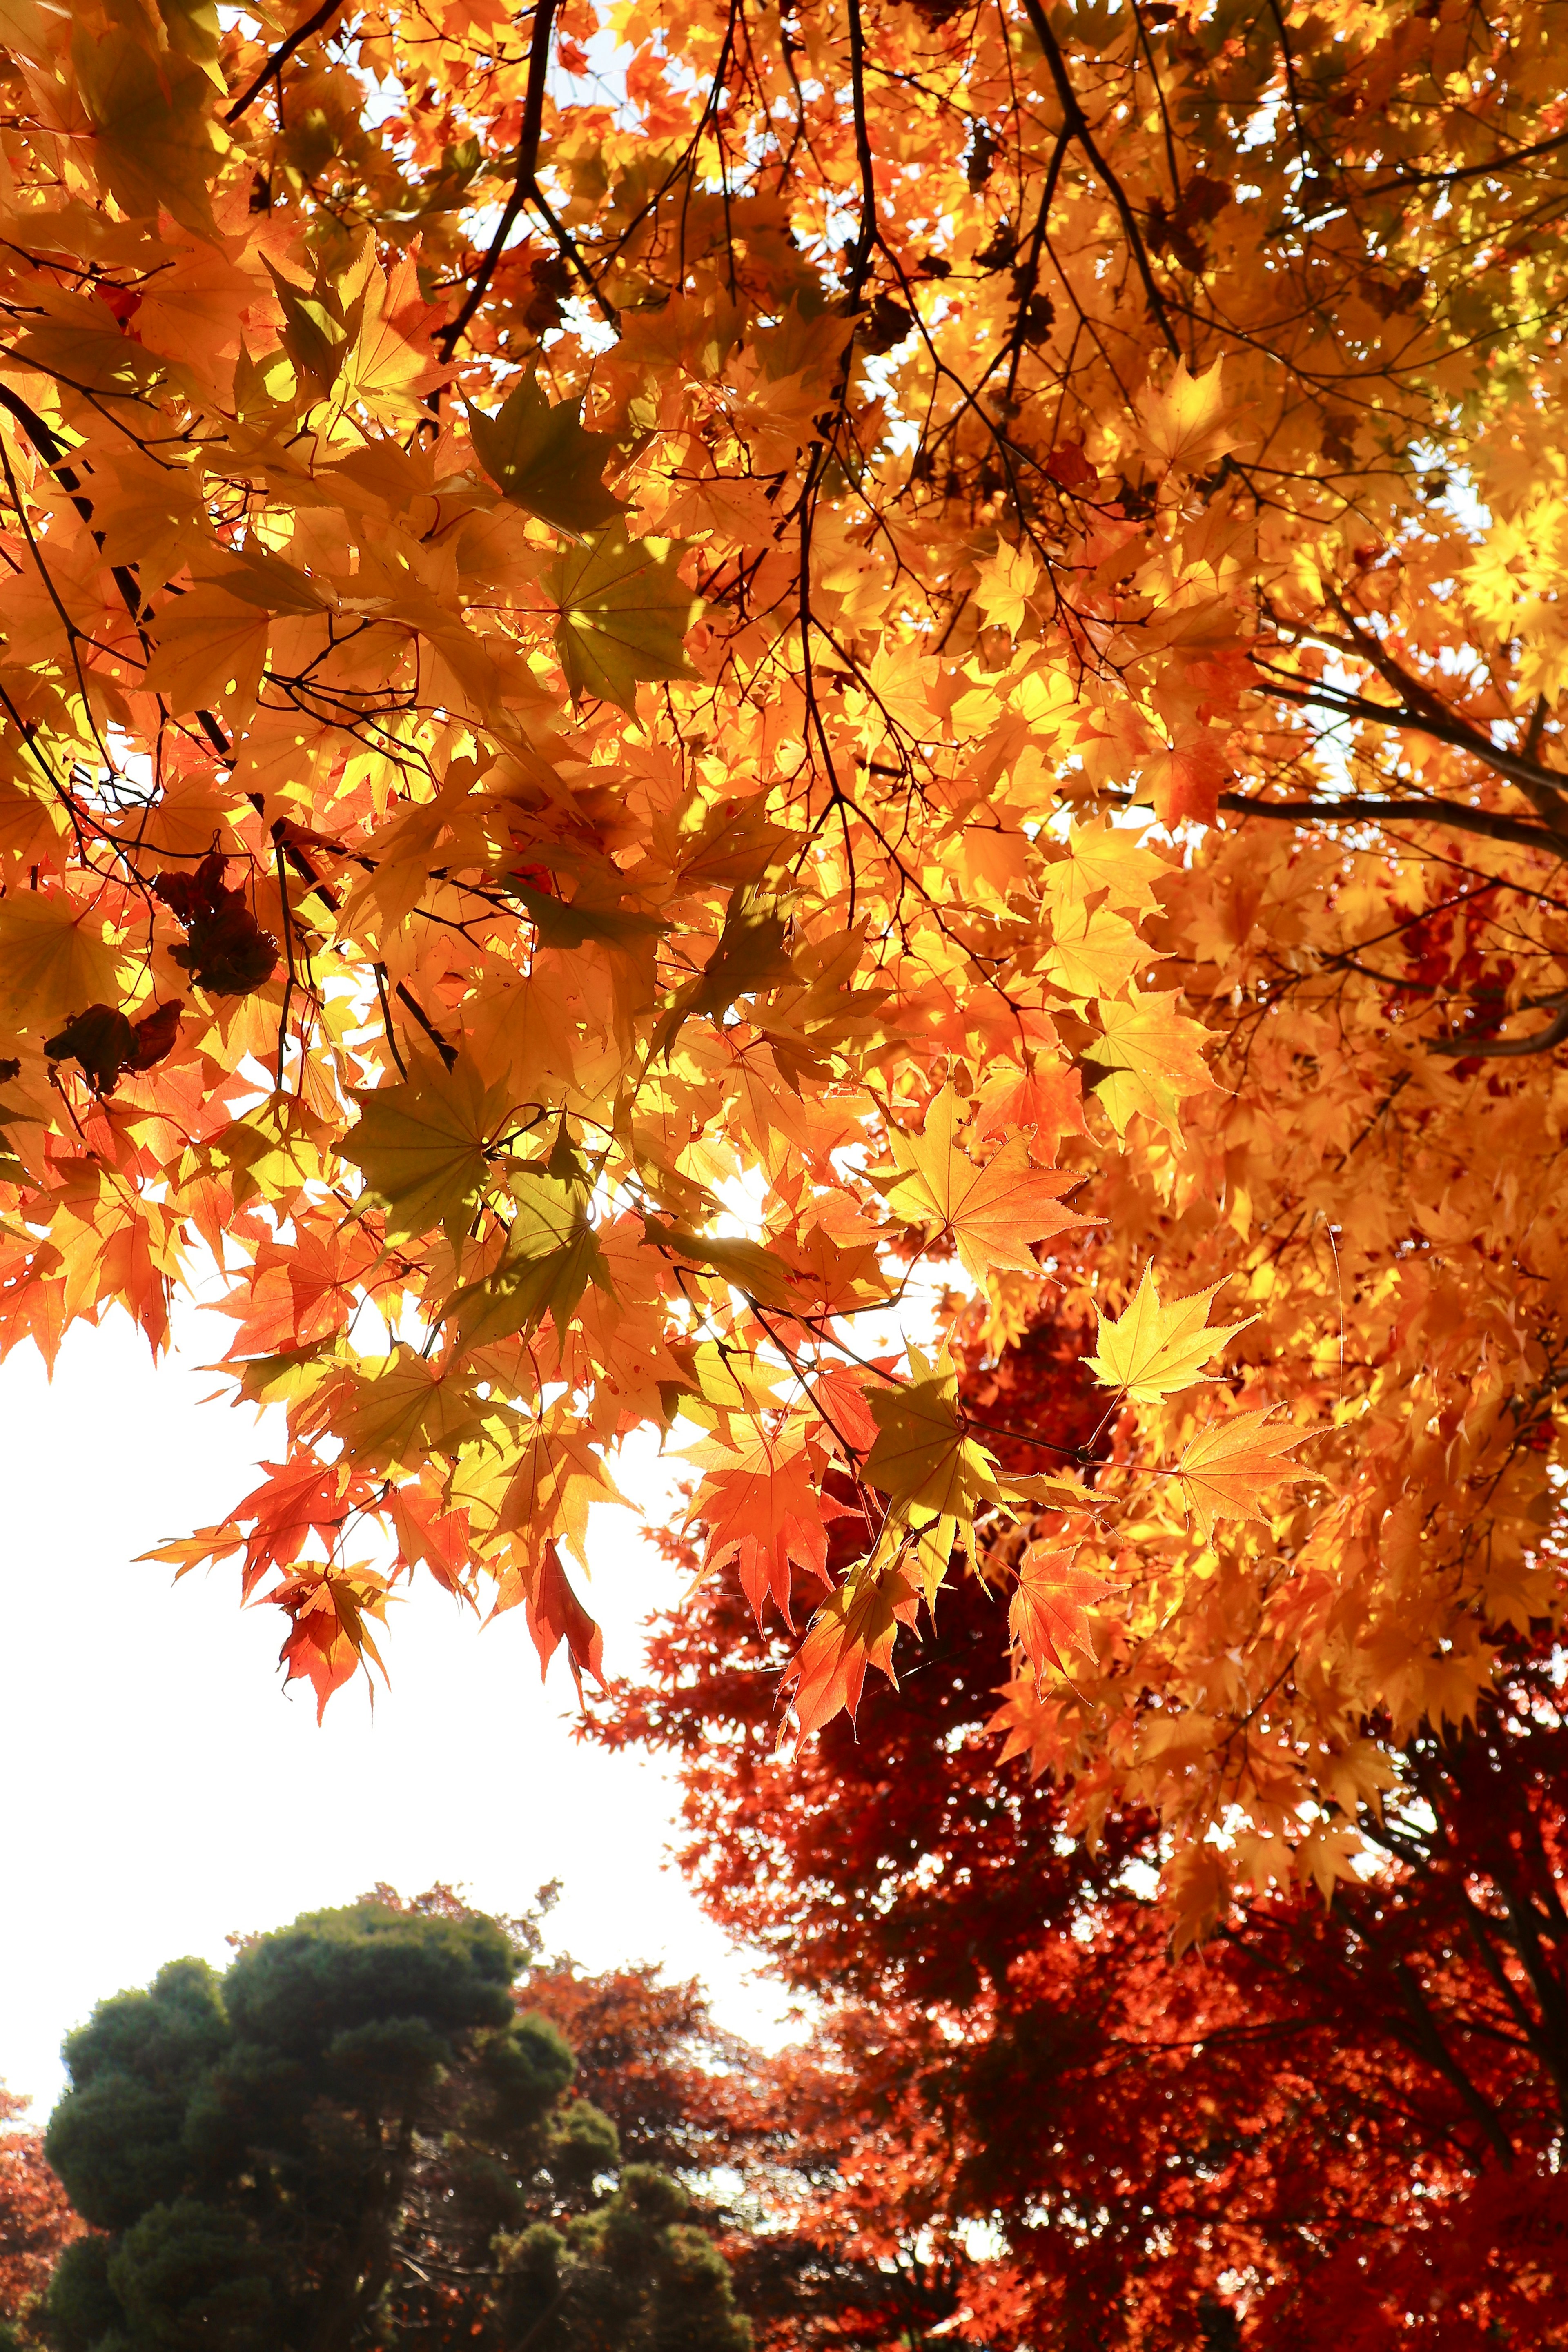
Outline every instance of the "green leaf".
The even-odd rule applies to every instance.
[[[440,1225],[458,1251],[490,1174],[490,1150],[512,1107],[504,1083],[486,1088],[472,1063],[461,1055],[449,1072],[438,1064],[417,1062],[407,1084],[353,1093],[361,1113],[358,1123],[339,1148],[342,1155],[362,1169],[367,1187],[386,1208],[388,1236],[411,1238]]]
[[[970,1518],[977,1500],[999,1498],[994,1462],[989,1453],[968,1435],[959,1408],[954,1373],[929,1365],[912,1347],[909,1355],[914,1376],[908,1383],[873,1392],[868,1400],[879,1433],[861,1474],[912,1526],[949,1517],[961,1528]]]
[[[707,1268],[764,1306],[784,1308],[794,1304],[788,1286],[789,1266],[773,1249],[742,1237],[711,1237],[698,1235],[683,1224],[664,1223],[644,1216],[647,1242]]]
[[[621,506],[604,485],[602,476],[616,446],[613,436],[585,430],[581,422],[581,399],[550,404],[531,373],[514,388],[493,418],[468,405],[469,426],[474,449],[487,473],[506,496],[550,525],[579,540],[616,519]]]
[[[696,602],[677,573],[687,542],[651,538],[631,541],[619,520],[584,548],[559,558],[544,575],[544,586],[561,612],[555,636],[557,654],[574,699],[594,696],[613,702],[635,716],[637,682],[675,679],[691,675],[684,656],[684,636],[694,614]]]
[[[596,904],[584,898],[564,901],[509,877],[505,878],[505,888],[520,900],[535,924],[542,946],[574,952],[589,942],[624,948],[636,940],[665,932],[669,926],[648,915],[628,910],[618,904]]]
[[[330,394],[345,360],[357,321],[357,309],[345,319],[332,291],[302,293],[263,256],[284,314],[281,342],[300,378],[323,397]]]
[[[759,908],[750,903],[747,894],[737,892],[731,898],[721,937],[701,975],[676,998],[661,1020],[655,1039],[655,1049],[668,1054],[685,1019],[703,1015],[719,1024],[738,998],[759,994],[794,977],[792,962],[783,948],[785,922],[774,907]]]
[[[590,1281],[607,1293],[612,1287],[603,1253],[588,1219],[589,1191],[581,1181],[563,1181],[547,1168],[527,1168],[514,1171],[510,1183],[517,1206],[500,1262],[489,1276],[456,1294],[445,1312],[456,1316],[463,1346],[475,1349],[534,1327],[550,1312],[563,1332]]]

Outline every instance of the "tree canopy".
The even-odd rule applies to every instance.
[[[324,1699],[376,1651],[390,1588],[422,1570],[476,1604],[525,1607],[541,1651],[595,1672],[600,1641],[572,1576],[620,1439],[650,1427],[692,1442],[708,1570],[803,1616],[783,1728],[810,1733],[907,1655],[967,1563],[1009,1601],[1012,1738],[1079,1789],[1084,1825],[1127,1798],[1156,1808],[1186,1936],[1218,1917],[1227,1877],[1342,1873],[1398,1741],[1478,1706],[1505,1632],[1552,1617],[1562,1363],[1561,977],[1563,155],[1557,13],[1531,0],[843,0],[419,4],[220,16],[184,0],[10,1],[4,14],[0,896],[0,1346],[123,1306],[163,1345],[174,1297],[225,1276],[238,1395],[286,1409],[288,1451],[224,1521],[166,1548],[178,1568],[239,1556],[244,1590],[284,1612],[284,1662]],[[928,1276],[983,1296],[992,1363],[1051,1297],[1079,1318],[1110,1438],[1013,1429],[917,1301]]]
[[[786,2343],[1047,2345],[1052,2352],[1315,2352],[1332,2340],[1369,2352],[1527,2352],[1568,2341],[1568,2206],[1557,2152],[1568,2111],[1568,1761],[1561,1658],[1549,1626],[1504,1645],[1496,1694],[1466,1726],[1428,1723],[1383,1748],[1393,1785],[1354,1818],[1363,1860],[1325,1899],[1311,1884],[1227,1895],[1201,1951],[1173,1957],[1159,1818],[1146,1803],[1103,1808],[1092,1843],[1077,1834],[1080,1790],[998,1753],[998,1600],[973,1578],[943,1595],[934,1631],[900,1692],[879,1685],[787,1765],[774,1754],[774,1689],[791,1643],[782,1622],[760,1631],[738,1593],[714,1583],[657,1627],[646,1682],[622,1687],[601,1729],[673,1755],[684,1786],[685,1867],[711,1914],[766,1958],[823,2021],[812,2046],[781,2058],[773,2097],[796,2175],[816,2188],[792,2200],[798,2230],[869,2273],[839,2281],[828,2326]],[[1010,1423],[1091,1430],[1099,1410],[1078,1333],[1042,1327],[972,1382],[1005,1392]]]
[[[413,1905],[373,1897],[246,1940],[222,1979],[195,1959],[169,1962],[147,1990],[107,1999],[65,2045],[70,2082],[48,2125],[46,2151],[90,2233],[67,2248],[51,2278],[41,2321],[54,2352],[151,2352],[199,2344],[241,2352],[394,2352],[400,2347],[575,2352],[746,2352],[750,2332],[735,2307],[727,2267],[679,2180],[649,2163],[623,2163],[615,2123],[574,2091],[571,2045],[543,2015],[515,2006],[511,1987],[525,1955],[501,1927],[437,1891]]]

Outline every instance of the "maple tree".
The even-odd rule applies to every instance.
[[[0,2087],[0,2347],[9,2348],[24,2340],[16,2330],[46,2285],[51,2267],[64,2248],[82,2229],[58,2180],[44,2158],[41,2134],[26,2128],[24,2120],[28,2102]]]
[[[6,1],[0,438],[4,478],[0,1346],[124,1305],[161,1346],[174,1294],[225,1270],[238,1395],[285,1409],[288,1453],[224,1520],[164,1549],[178,1568],[240,1555],[244,1591],[285,1613],[285,1665],[325,1696],[372,1661],[392,1588],[421,1569],[473,1601],[526,1608],[540,1650],[595,1672],[600,1644],[572,1571],[623,1436],[694,1423],[710,1569],[811,1612],[790,1664],[794,1733],[817,1728],[908,1651],[960,1559],[1017,1570],[1013,1736],[1097,1807],[1156,1803],[1188,1936],[1219,1916],[1226,1878],[1342,1871],[1387,1760],[1368,1720],[1461,1719],[1494,1677],[1497,1629],[1551,1612],[1561,1332],[1555,1048],[1562,1041],[1561,215],[1567,142],[1551,8],[1447,1],[800,1],[541,0],[521,17],[491,0],[216,15],[195,0]],[[1114,1447],[1086,1461],[1047,1429],[1021,1449],[911,1307],[924,1268],[983,1288],[997,1349],[1037,1311],[1042,1280],[1094,1307]],[[836,1509],[866,1535],[826,1567]]]
[[[846,2281],[820,2336],[810,2315],[780,2342],[936,2343],[1288,2352],[1340,2339],[1371,2352],[1567,2342],[1568,2210],[1559,2164],[1568,2052],[1564,1688],[1551,1625],[1507,1643],[1497,1693],[1466,1728],[1428,1725],[1387,1752],[1394,1787],[1359,1824],[1376,1860],[1322,1895],[1310,1885],[1226,1901],[1202,1951],[1172,1956],[1173,1904],[1157,1896],[1163,1834],[1148,1804],[1109,1807],[1092,1844],[1075,1834],[1076,1790],[1000,1753],[995,1681],[1007,1634],[1005,1595],[971,1578],[942,1596],[933,1633],[901,1691],[869,1690],[856,1730],[842,1716],[787,1765],[775,1753],[776,1681],[791,1645],[782,1623],[760,1631],[739,1594],[712,1583],[655,1633],[647,1685],[624,1686],[600,1730],[672,1752],[684,1782],[685,1866],[713,1915],[765,1954],[788,1984],[826,2006],[814,2046],[776,2062],[774,2104],[810,2193],[795,2193],[795,2226],[880,2270],[880,2297]],[[1100,1412],[1079,1333],[1039,1324],[999,1367],[976,1362],[969,1380],[1006,1388],[1009,1420],[1091,1436]]]
[[[735,2308],[728,2269],[682,2183],[652,2163],[623,2161],[616,2124],[574,2090],[571,2045],[511,1985],[535,1944],[437,1889],[407,1904],[383,1888],[356,1905],[245,1939],[222,1979],[196,1960],[170,1962],[148,1990],[108,1999],[65,2045],[70,2082],[47,2126],[47,2152],[93,2234],[76,2238],[56,2266],[41,2316],[46,2340],[59,2352],[110,2352],[200,2341],[240,2352],[247,2347],[539,2347],[541,2352],[612,2352],[678,2343],[696,2352],[745,2352],[750,2334]]]

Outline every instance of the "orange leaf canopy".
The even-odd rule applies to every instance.
[[[421,1568],[597,1667],[574,1574],[620,1441],[639,1429],[699,1435],[714,1564],[784,1603],[795,1570],[822,1573],[822,1490],[858,1513],[865,1549],[826,1595],[792,1686],[801,1722],[845,1703],[948,1575],[1017,1531],[1128,1553],[1126,1633],[1100,1652],[1100,1709],[1026,1737],[1083,1771],[1133,1769],[1176,1811],[1335,1802],[1370,1786],[1360,1722],[1468,1702],[1487,1674],[1486,1623],[1555,1605],[1542,1538],[1555,1428],[1558,1101],[1532,1056],[1562,1040],[1561,504],[1562,137],[1547,13],[1521,0],[1481,19],[1392,0],[1109,11],[813,0],[784,19],[542,0],[531,15],[417,0],[254,22],[16,1],[0,23],[9,89],[1,243],[0,1345],[126,1307],[162,1347],[175,1297],[225,1272],[240,1396],[280,1408],[289,1444],[270,1487],[174,1557],[239,1555],[289,1620],[285,1662],[324,1691],[363,1654],[385,1592]],[[1061,1288],[1100,1307],[1110,1423],[1092,1460],[885,1343],[922,1265],[956,1262],[995,1357]],[[1138,1268],[1180,1304],[1231,1281],[1236,1325],[1121,1347]],[[1128,1731],[1152,1675],[1170,1725],[1257,1778],[1212,1788]],[[1507,1519],[1484,1557],[1417,1501],[1439,1458]],[[1210,1726],[1268,1688],[1295,1712],[1239,1747]],[[1238,1622],[1269,1654],[1235,1667]]]

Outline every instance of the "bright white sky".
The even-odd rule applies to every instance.
[[[571,1737],[572,1683],[559,1658],[543,1690],[521,1611],[483,1629],[430,1584],[394,1612],[383,1648],[392,1678],[371,1714],[363,1685],[338,1694],[319,1730],[307,1687],[284,1697],[274,1664],[283,1622],[272,1610],[240,1611],[233,1565],[173,1583],[167,1567],[132,1564],[152,1545],[216,1519],[246,1492],[268,1436],[250,1411],[202,1402],[219,1384],[199,1367],[220,1355],[233,1326],[211,1314],[187,1318],[179,1355],[156,1368],[125,1317],[68,1336],[51,1389],[30,1346],[0,1366],[6,1541],[0,1562],[0,1662],[11,1790],[5,1886],[10,1927],[0,1945],[0,2080],[34,2100],[41,2121],[61,2085],[58,2042],[102,1995],[146,1981],[167,1958],[195,1952],[223,1965],[227,1930],[274,1927],[304,1909],[348,1901],[381,1879],[411,1895],[443,1878],[484,1907],[520,1912],[543,1880],[564,1881],[550,1941],[593,1969],[646,1958],[706,1979],[723,2023],[773,2045],[788,2037],[785,2001],[700,1914],[667,1859],[677,1801],[670,1775],[647,1759],[581,1747]],[[608,1671],[636,1666],[640,1617],[680,1585],[622,1511],[596,1513],[592,1605],[605,1631]],[[655,1501],[669,1473],[650,1454],[619,1480]]]

